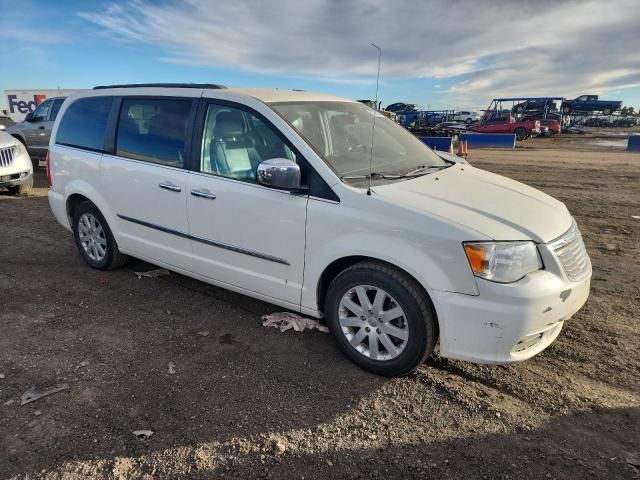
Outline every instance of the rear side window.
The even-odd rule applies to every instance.
[[[119,117],[116,141],[116,155],[143,161],[182,168],[184,164],[185,150],[192,101],[177,99],[143,99],[131,98],[123,100]]]
[[[90,97],[79,99],[72,103],[66,111],[59,125],[56,137],[56,143],[62,145],[70,146],[103,152],[104,148],[106,127],[109,114],[114,97]]]
[[[49,114],[49,120],[54,122],[64,101],[64,99],[59,99],[54,101]]]

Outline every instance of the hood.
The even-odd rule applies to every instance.
[[[4,148],[12,146],[16,144],[17,140],[12,136],[4,131],[0,131],[0,148]]]
[[[546,243],[560,236],[571,227],[572,217],[563,203],[533,188],[519,182],[463,164],[457,164],[439,172],[400,182],[374,187],[375,194],[385,200],[428,215],[437,216],[478,232],[493,240],[531,240],[541,243]],[[466,240],[483,240],[480,238],[470,238]]]

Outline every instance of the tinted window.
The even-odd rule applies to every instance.
[[[192,100],[158,99],[133,99],[123,100],[119,118],[116,142],[116,155],[124,157],[177,167],[184,167],[185,146],[189,124],[189,116]]]
[[[295,154],[270,126],[257,116],[243,110],[229,106],[212,104],[208,107],[204,127],[200,171],[213,174],[251,182],[256,182],[256,172],[258,164],[267,159],[286,158],[296,162]]]
[[[113,102],[113,97],[106,97],[91,97],[78,99],[69,106],[60,122],[56,137],[56,143],[59,144],[99,151],[103,151],[108,116]]]
[[[40,104],[35,110],[32,115],[32,121],[36,122],[41,121],[46,121],[48,114],[50,108],[52,104],[52,101],[48,100]]]
[[[49,120],[54,122],[64,101],[64,99],[58,99],[53,102],[49,116]]]

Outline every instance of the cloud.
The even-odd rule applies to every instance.
[[[570,0],[541,0],[534,2],[488,2],[473,0],[436,0],[428,2],[393,2],[374,0],[344,2],[337,0],[284,0],[267,2],[253,0],[213,3],[207,0],[168,1],[160,3],[135,0],[129,3],[114,3],[101,11],[83,12],[79,16],[99,27],[100,32],[118,42],[150,45],[158,48],[158,56],[170,62],[213,66],[267,74],[320,77],[324,80],[358,82],[371,77],[377,68],[377,54],[368,42],[379,44],[383,50],[382,78],[449,78],[447,96],[458,101],[475,101],[496,95],[574,95],[640,86],[640,11],[636,0],[594,1]]]

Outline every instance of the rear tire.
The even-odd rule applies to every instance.
[[[117,244],[107,223],[100,211],[93,203],[86,201],[79,204],[75,209],[72,222],[75,242],[79,252],[84,261],[92,267],[101,270],[110,270],[120,268],[126,264],[129,257],[119,251]]]
[[[407,274],[387,265],[375,262],[361,262],[341,272],[330,284],[325,301],[324,310],[328,326],[340,350],[357,365],[376,374],[387,376],[404,376],[415,370],[433,351],[437,337],[437,326],[430,300],[420,286]]]
[[[29,180],[19,185],[13,186],[8,188],[9,193],[12,195],[19,195],[26,194],[32,190],[33,186],[33,178],[32,176]]]
[[[522,141],[526,139],[527,137],[527,133],[524,127],[519,127],[515,129],[516,139],[520,141]]]

